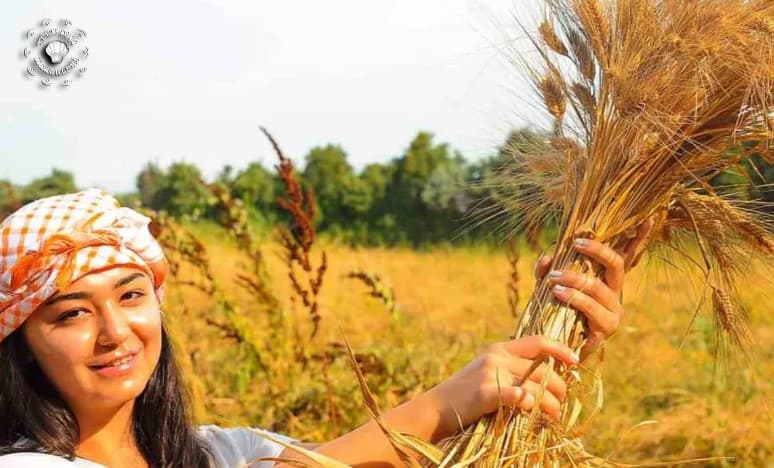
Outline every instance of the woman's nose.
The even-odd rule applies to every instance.
[[[119,305],[108,303],[101,309],[99,324],[100,327],[98,339],[98,343],[105,346],[120,344],[124,342],[128,338],[131,333],[128,318],[126,313]]]

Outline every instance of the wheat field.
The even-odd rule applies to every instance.
[[[276,340],[262,352],[270,357],[266,369],[257,364],[244,343],[214,325],[226,317],[214,297],[173,281],[167,289],[165,315],[180,348],[183,365],[193,383],[196,418],[201,422],[264,427],[308,441],[324,441],[367,421],[354,373],[340,349],[345,335],[354,348],[371,387],[384,410],[452,375],[488,343],[508,338],[515,322],[508,305],[507,288],[510,267],[503,249],[478,247],[440,248],[421,253],[410,249],[352,248],[327,241],[317,242],[313,258],[323,249],[327,252],[327,269],[320,295],[320,332],[312,339],[306,309],[294,298],[279,246],[268,239],[261,248],[270,286],[279,301],[288,334],[271,338],[272,323],[252,296],[236,284],[235,277],[246,269],[242,253],[220,228],[198,226],[193,229],[206,247],[211,273],[236,306],[230,317],[250,330],[244,335],[260,345]],[[712,321],[709,310],[701,310],[689,333],[685,333],[698,300],[698,282],[685,273],[664,270],[656,253],[628,276],[624,293],[625,316],[618,333],[609,340],[602,367],[605,381],[604,408],[584,438],[591,452],[625,463],[652,463],[702,457],[735,457],[703,463],[699,466],[774,466],[774,410],[771,403],[772,390],[774,327],[770,295],[772,283],[755,274],[757,283],[746,284],[743,297],[751,317],[758,351],[755,358],[735,358],[724,375],[714,360]],[[393,314],[380,299],[370,296],[366,285],[346,276],[357,269],[378,274],[385,285],[393,288],[398,308]],[[518,270],[522,299],[533,286],[532,268],[538,255],[522,247]],[[300,365],[296,344],[302,343],[310,362]],[[197,278],[196,273],[182,271],[177,278]]]

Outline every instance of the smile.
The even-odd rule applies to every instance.
[[[134,354],[118,359],[102,366],[90,366],[91,369],[100,375],[107,377],[113,377],[125,374],[131,371],[136,365],[137,357],[139,353]]]

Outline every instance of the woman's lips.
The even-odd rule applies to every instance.
[[[140,353],[136,353],[126,358],[121,360],[118,365],[112,365],[95,367],[91,367],[92,370],[102,376],[107,377],[113,377],[123,375],[132,371],[136,367],[137,359]]]

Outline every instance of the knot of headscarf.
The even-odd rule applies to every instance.
[[[45,198],[24,206],[4,220],[0,227],[0,342],[17,329],[39,305],[84,275],[116,266],[132,266],[147,272],[152,279],[160,302],[163,294],[163,283],[167,270],[167,264],[159,245],[148,229],[150,219],[135,211],[121,206],[114,197],[96,188],[77,193]]]
[[[119,239],[115,233],[109,232],[95,232],[89,233],[56,234],[46,240],[41,251],[33,251],[20,258],[10,271],[11,275],[10,285],[12,290],[20,288],[28,279],[43,271],[52,269],[52,265],[59,256],[65,256],[65,262],[56,277],[56,285],[58,289],[65,289],[72,275],[74,267],[74,253],[83,248],[107,245],[120,246]]]

